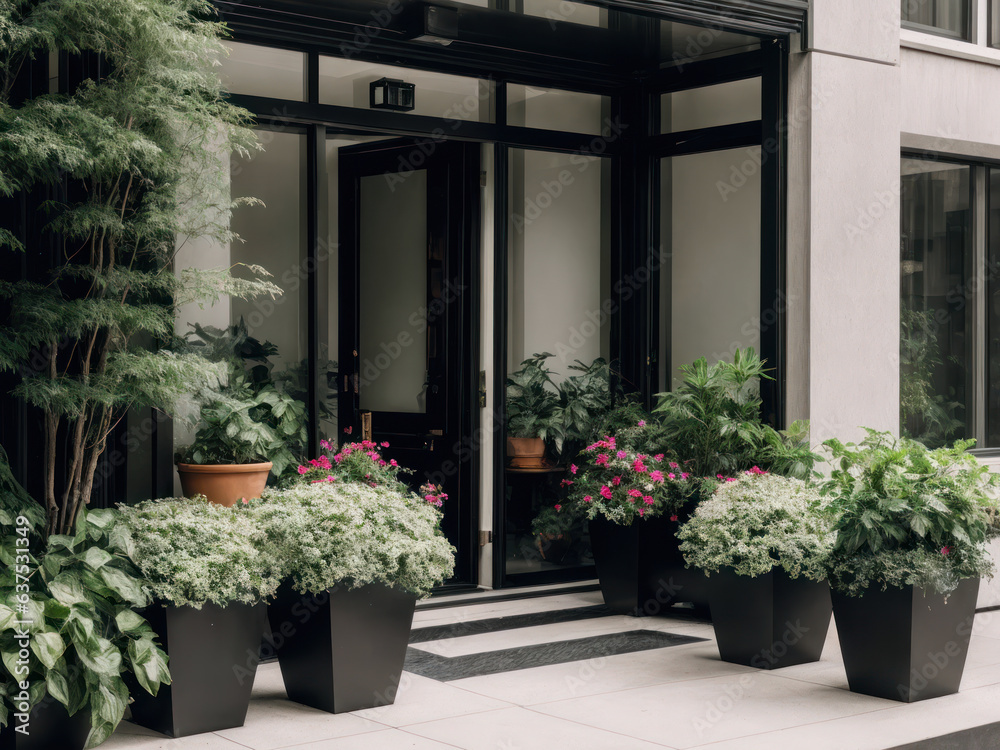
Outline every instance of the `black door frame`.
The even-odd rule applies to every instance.
[[[450,317],[447,335],[444,393],[458,395],[458,402],[444,404],[445,435],[458,436],[441,460],[441,474],[458,477],[458,496],[450,498],[444,509],[448,525],[454,521],[457,553],[454,578],[439,590],[471,589],[478,585],[479,549],[478,545],[480,465],[476,436],[481,423],[481,410],[477,408],[480,353],[480,261],[481,255],[480,144],[447,140],[435,143],[433,148],[412,138],[389,138],[348,148],[352,154],[364,155],[368,167],[378,173],[398,170],[401,147],[415,158],[405,160],[408,165],[420,154],[428,159],[444,157],[445,169],[429,176],[428,197],[443,192],[448,196],[434,226],[427,226],[431,233],[446,233],[449,248],[447,281],[456,275],[464,290],[451,304],[458,304],[457,313]],[[340,331],[352,330],[351,337],[338,336],[339,364],[338,382],[340,429],[349,423],[355,440],[359,438],[361,426],[354,379],[359,376],[357,364],[348,368],[344,364],[355,360],[360,333],[359,271],[356,253],[340,254],[339,286],[355,292],[338,295]],[[354,207],[358,205],[359,172],[340,165],[339,241],[342,248],[357,246],[360,229]],[[352,415],[346,424],[344,415]]]

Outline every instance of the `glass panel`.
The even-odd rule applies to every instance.
[[[704,356],[711,362],[731,358],[736,349],[754,346],[759,352],[761,311],[760,299],[761,148],[754,147],[661,159],[661,201],[660,256],[664,261],[661,283],[661,321],[661,359],[671,367],[661,367],[660,390],[668,390],[680,375],[678,367]]]
[[[989,281],[986,304],[988,344],[986,351],[987,365],[987,387],[986,444],[980,447],[1000,447],[1000,279],[997,274],[1000,269],[1000,169],[989,169],[989,196],[987,268],[987,277]]]
[[[934,447],[972,434],[973,306],[968,299],[969,282],[973,279],[970,196],[970,167],[915,159],[902,160],[901,229],[901,303],[900,412],[901,432]]]
[[[904,26],[961,38],[968,38],[969,30],[969,16],[970,0],[901,0],[901,18]]]
[[[299,101],[306,101],[306,53],[248,44],[229,42],[230,54],[228,58],[223,58],[220,75],[225,88],[231,93],[271,97]]]
[[[1000,0],[990,0],[989,13],[989,45],[996,47],[1000,47]]]
[[[608,116],[609,96],[535,87],[517,84],[508,84],[507,89],[508,106],[507,111],[508,124],[517,126],[601,135],[604,117]]]
[[[524,14],[529,16],[542,17],[552,21],[567,22],[595,27],[607,27],[607,10],[599,7],[566,0],[522,0]]]
[[[555,355],[546,362],[557,384],[575,373],[570,368],[576,359],[588,365],[599,357],[607,358],[610,347],[609,302],[610,298],[610,159],[514,149],[510,150],[510,235],[508,281],[508,371],[516,371],[522,361],[536,353],[550,352]],[[550,573],[593,565],[585,521],[567,529],[546,527],[538,534],[533,533],[532,522],[566,496],[560,484],[564,470],[554,466],[569,463],[568,457],[550,457],[553,468],[540,471],[512,469],[506,470],[506,571],[509,576]]]
[[[693,89],[661,94],[661,133],[678,132],[716,126],[761,120],[761,81],[759,77]]]
[[[427,351],[427,326],[414,326],[411,320],[427,307],[427,170],[415,170],[390,183],[386,174],[361,178],[360,251],[360,406],[361,410],[422,413],[426,411]]]
[[[660,21],[660,58],[664,61],[672,61],[679,65],[687,64],[697,59],[752,50],[760,47],[761,40],[757,37],[724,31],[717,26],[709,27],[694,26],[670,21]]]
[[[490,81],[407,68],[388,66],[363,61],[321,56],[319,60],[319,103],[368,109],[370,102],[370,84],[384,77],[402,80],[415,84],[415,108],[408,113],[464,121],[492,122]]]

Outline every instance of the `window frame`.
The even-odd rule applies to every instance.
[[[958,0],[958,2],[964,3],[966,16],[963,31],[955,32],[946,28],[909,21],[901,18],[901,24],[902,28],[955,40],[975,43],[973,36],[976,0]]]

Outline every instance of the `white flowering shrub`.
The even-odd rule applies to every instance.
[[[340,584],[353,588],[377,582],[422,596],[453,573],[455,551],[440,530],[441,513],[435,504],[409,493],[405,494],[382,486],[374,487],[361,483],[324,483],[268,491],[260,501],[253,504],[252,511],[274,548],[281,550],[294,589],[301,593],[319,593]]]
[[[691,518],[679,531],[680,547],[688,564],[702,569],[708,573],[730,568],[740,575],[751,577],[763,575],[780,565],[793,579],[802,576],[819,581],[825,578],[824,566],[833,544],[832,520],[819,509],[821,497],[818,488],[801,480],[765,473],[748,473],[720,485],[712,496],[700,504]]]
[[[223,606],[236,602],[252,604],[272,597],[285,576],[284,561],[261,528],[253,510],[245,507],[229,508],[200,499],[148,500],[134,506],[120,506],[121,524],[126,533],[129,555],[145,577],[145,585],[156,600],[179,606],[189,606],[199,609],[208,601]]]

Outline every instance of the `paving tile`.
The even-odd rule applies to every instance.
[[[607,730],[630,734],[639,738],[683,748],[794,726],[877,710],[894,705],[890,701],[859,695],[821,685],[812,685],[761,671],[701,680],[692,680],[534,706],[533,710]],[[664,721],[664,707],[669,707],[670,721]]]
[[[761,733],[710,745],[711,750],[801,750],[805,748],[812,750],[883,750],[985,724],[1000,721],[1000,687],[995,686],[910,704],[893,702],[885,709],[843,718],[781,730]]]
[[[246,722],[243,727],[220,731],[215,734],[255,750],[274,750],[312,742],[381,730],[386,726],[349,713],[334,715],[282,699],[252,700]]]
[[[638,687],[754,672],[751,668],[721,662],[714,641],[693,644],[536,668],[515,672],[475,677],[454,681],[450,685],[524,706],[566,699],[597,695]]]
[[[455,687],[450,683],[445,683],[404,671],[394,704],[355,712],[355,716],[389,726],[396,727],[466,714],[478,713],[511,706],[507,702]]]
[[[511,708],[409,726],[407,731],[467,750],[549,750],[553,748],[578,748],[585,750],[661,750],[667,745],[650,743],[621,734],[599,730],[573,722],[521,708]]]
[[[116,731],[100,748],[107,750],[246,750],[244,746],[215,734],[209,733],[174,739],[127,722],[123,722]]]
[[[311,743],[306,745],[294,746],[294,750],[452,750],[455,746],[396,729],[385,730],[342,738]]]

